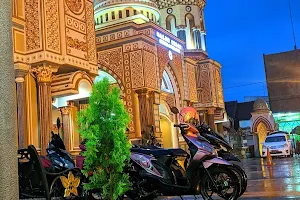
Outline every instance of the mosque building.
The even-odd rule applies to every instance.
[[[164,147],[177,147],[186,148],[185,143],[177,130],[172,126],[178,122],[178,117],[171,113],[170,108],[176,105],[179,109],[192,104],[199,112],[202,120],[206,121],[216,131],[223,132],[222,122],[226,121],[226,114],[224,104],[221,73],[221,65],[217,62],[208,57],[206,49],[206,34],[204,14],[205,0],[49,0],[13,0],[13,16],[14,66],[16,74],[16,82],[18,137],[19,148],[25,147],[29,144],[35,145],[40,152],[44,154],[52,131],[61,133],[67,149],[74,155],[78,154],[81,140],[76,128],[76,113],[87,106],[92,85],[96,82],[106,77],[121,90],[121,98],[129,113],[131,120],[128,129],[128,137],[131,141],[136,143],[140,142],[143,134],[150,127],[154,127],[155,136],[160,140]],[[58,117],[62,123],[62,128],[58,131],[56,123]]]

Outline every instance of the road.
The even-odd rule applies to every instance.
[[[255,200],[259,199],[264,200],[264,199],[281,200],[285,199],[294,200],[300,200],[300,157],[296,157],[292,158],[273,158],[274,165],[270,167],[266,166],[266,160],[258,158],[252,158],[243,160],[240,164],[245,170],[248,176],[248,185],[247,190],[241,198],[238,199],[245,200]],[[170,199],[174,200],[181,199],[203,199],[199,197],[195,198],[194,196],[186,196],[182,197],[161,197],[157,199]]]

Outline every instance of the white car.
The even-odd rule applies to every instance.
[[[269,134],[266,138],[264,144],[263,142],[262,157],[266,157],[267,155],[267,149],[268,147],[271,155],[272,156],[291,156],[293,155],[292,146],[292,141],[288,139],[288,135],[286,132],[282,132],[278,131],[280,132],[276,132]]]

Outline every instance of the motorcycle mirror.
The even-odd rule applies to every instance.
[[[172,107],[171,110],[172,113],[177,114],[179,113],[179,111],[176,107]]]

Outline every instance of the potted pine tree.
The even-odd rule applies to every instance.
[[[83,172],[89,179],[89,182],[84,185],[85,190],[101,189],[101,196],[109,200],[115,200],[129,189],[130,185],[128,175],[123,173],[124,167],[128,164],[130,157],[130,151],[131,145],[125,133],[127,127],[130,120],[129,116],[120,98],[120,91],[116,86],[112,87],[107,79],[94,84],[87,108],[79,112],[78,117],[78,122],[79,132],[81,136],[86,142],[86,150],[84,153],[85,158]],[[88,172],[93,172],[92,176],[88,176]]]

